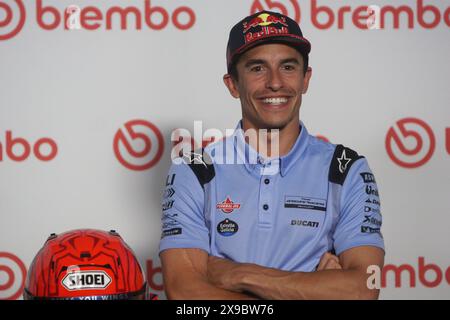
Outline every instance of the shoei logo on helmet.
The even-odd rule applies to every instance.
[[[63,279],[62,283],[65,288],[70,291],[79,290],[100,289],[104,289],[108,287],[112,280],[106,272],[102,271],[77,271],[68,273]]]

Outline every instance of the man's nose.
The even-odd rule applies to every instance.
[[[269,89],[274,90],[272,91],[277,91],[283,87],[283,84],[281,75],[279,70],[271,70],[268,74],[268,76],[266,86]]]

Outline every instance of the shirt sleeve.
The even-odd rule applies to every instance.
[[[365,158],[361,158],[352,165],[342,188],[341,199],[341,210],[337,224],[333,235],[334,241],[334,247],[337,255],[351,248],[361,246],[375,246],[384,250],[384,241],[381,231],[382,221],[382,217],[380,209],[380,201],[377,184],[373,175]]]
[[[204,250],[209,253],[210,251],[209,230],[206,225],[204,214],[204,193],[199,181],[189,166],[184,163],[177,164],[173,163],[169,171],[166,181],[166,187],[162,199],[162,232],[159,249],[160,254],[164,250],[172,248],[196,248]]]

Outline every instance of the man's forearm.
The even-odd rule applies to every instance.
[[[288,272],[259,266],[251,264],[242,264],[235,270],[236,274],[234,286],[237,291],[249,291],[262,298],[267,299],[376,299],[378,296],[378,290],[369,290],[366,285],[367,275],[358,270],[325,270],[313,272]]]
[[[196,278],[182,279],[183,283],[176,283],[166,284],[166,290],[167,298],[173,300],[247,300],[256,299],[253,296],[220,288],[212,284],[206,279],[202,277],[194,277]]]
[[[220,288],[237,292],[248,292],[264,299],[378,299],[379,289],[368,289],[367,282],[368,278],[367,267],[375,265],[382,269],[384,262],[384,251],[380,248],[369,246],[361,246],[345,250],[338,258],[328,253],[323,254],[316,272],[292,272],[269,268],[254,264],[234,262],[230,260],[217,257],[209,256],[208,261],[207,275],[210,282]]]

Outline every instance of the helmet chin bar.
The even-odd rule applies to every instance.
[[[44,301],[55,300],[61,301],[59,300],[95,300],[99,301],[104,300],[104,301],[109,300],[146,300],[146,294],[147,284],[145,283],[143,287],[139,290],[134,292],[124,293],[109,295],[96,295],[84,296],[62,297],[38,297],[34,296],[25,289],[23,294],[24,300],[40,300]]]

